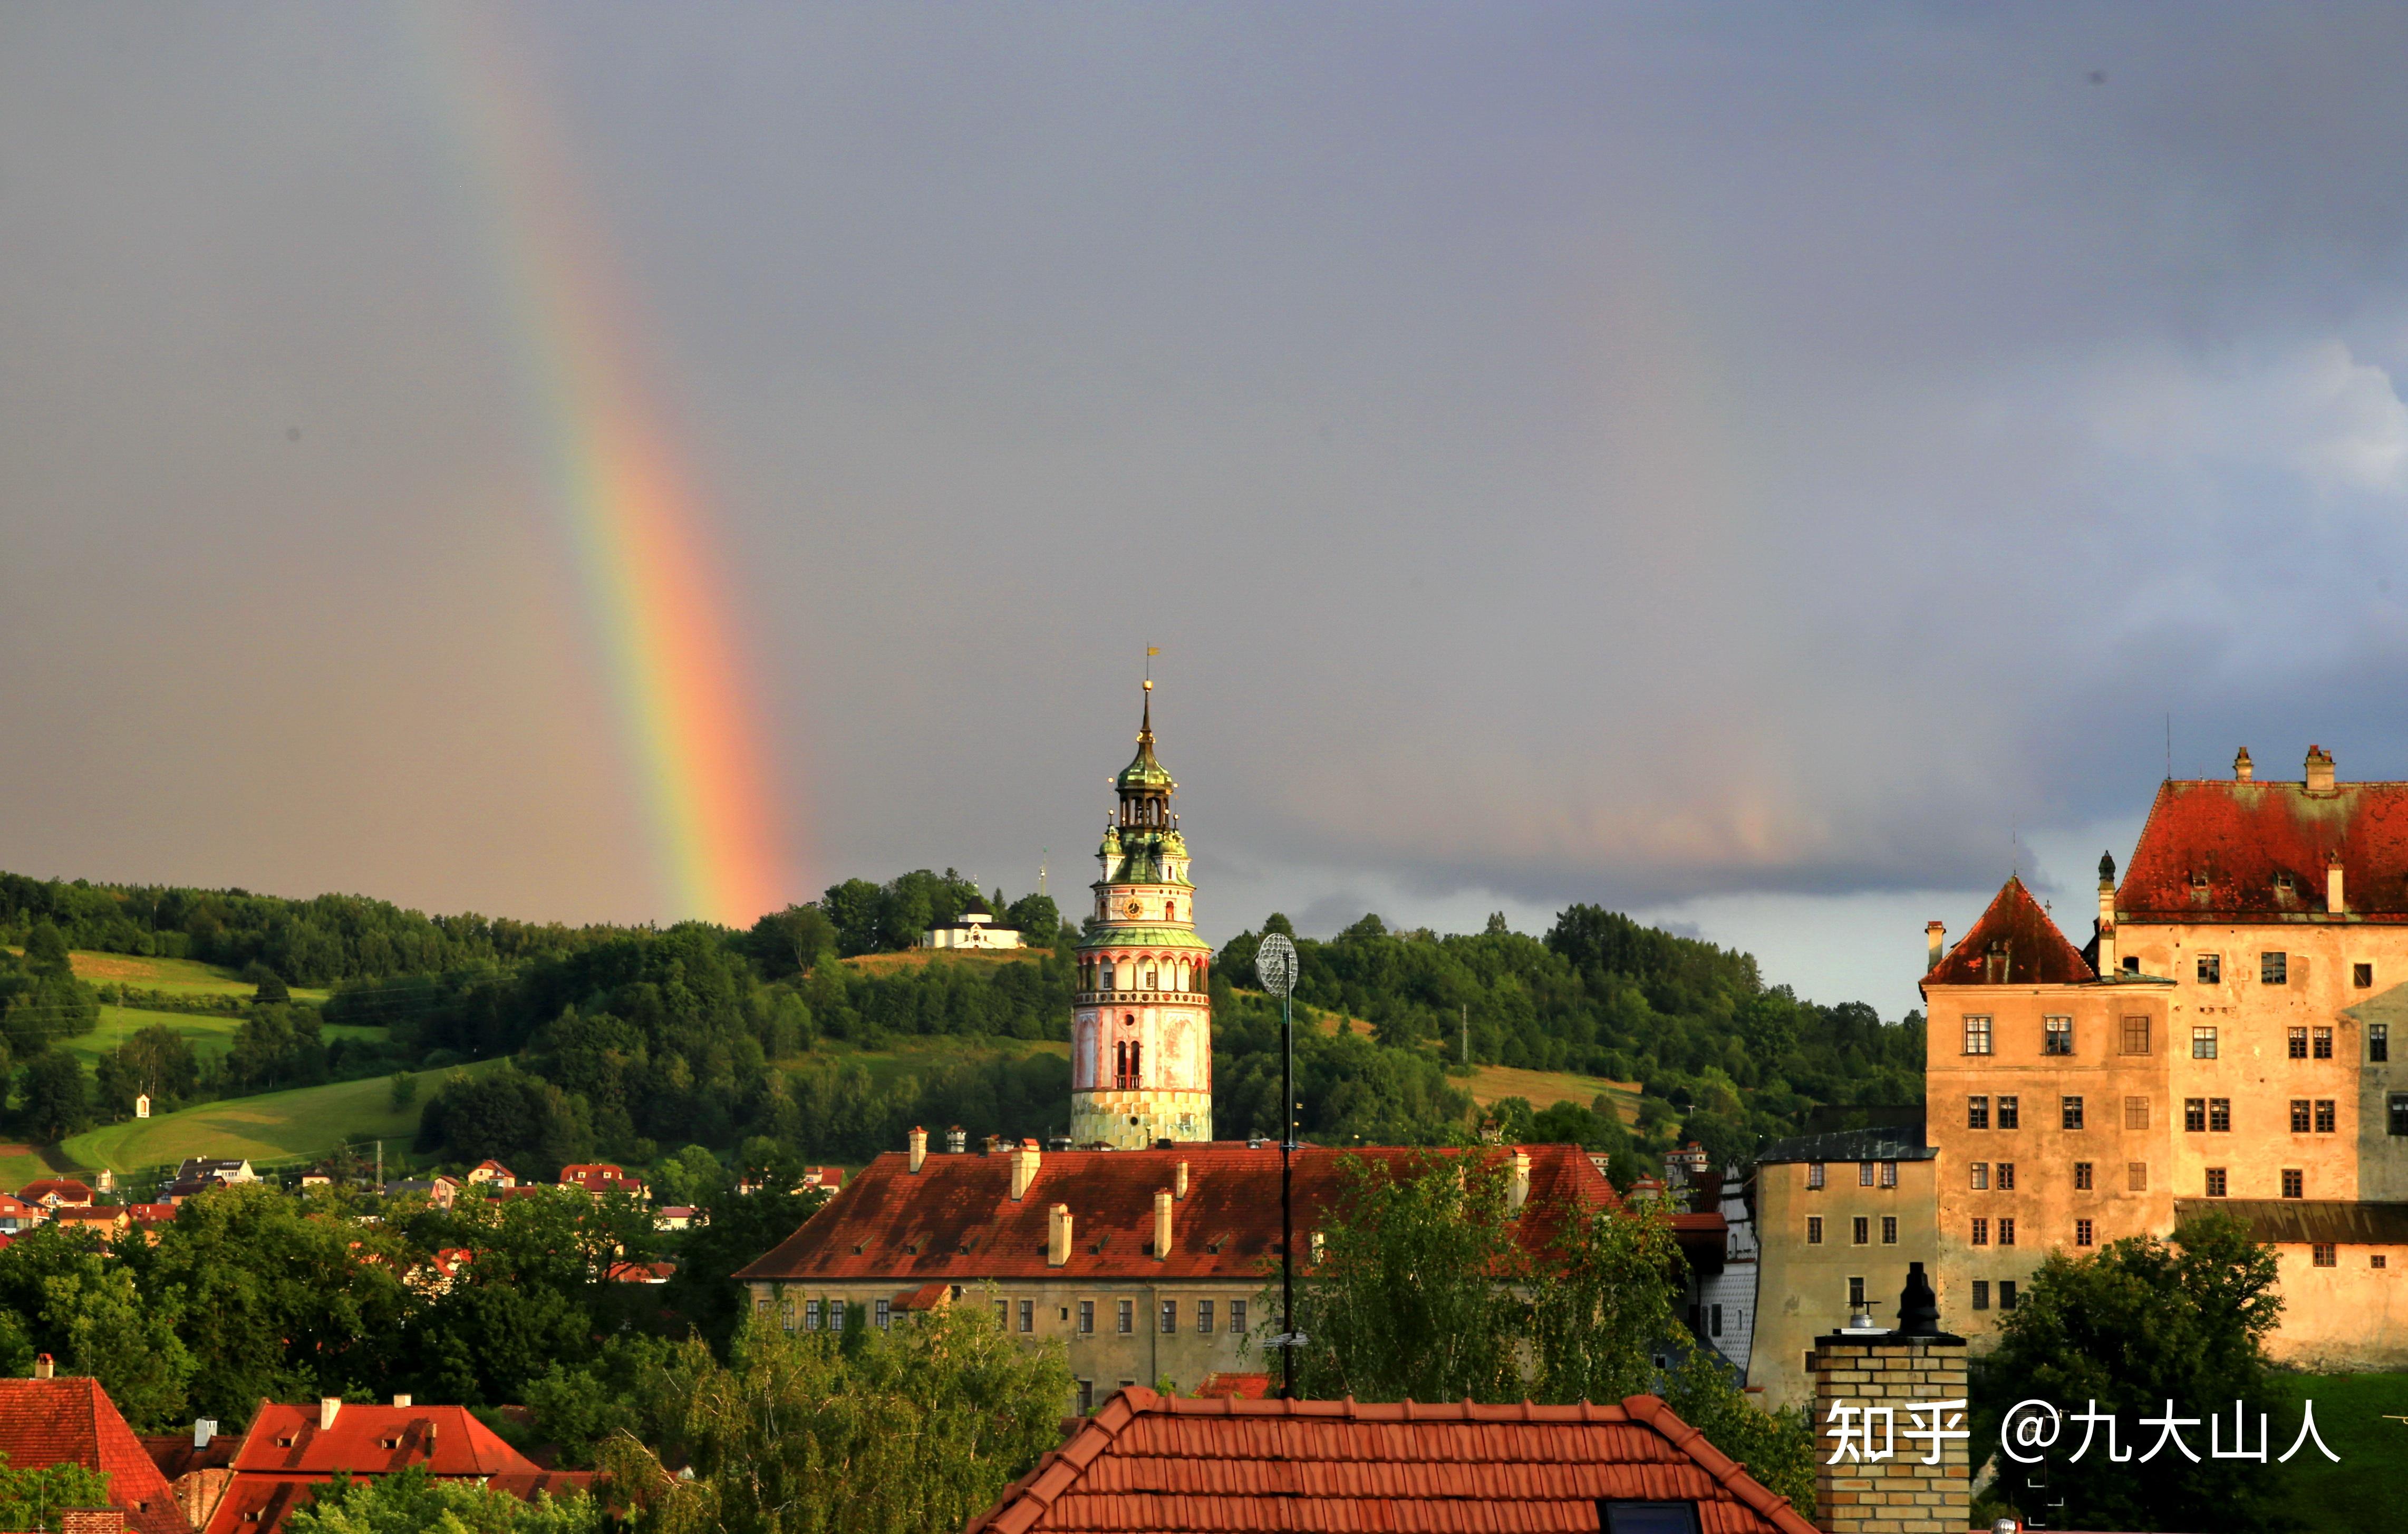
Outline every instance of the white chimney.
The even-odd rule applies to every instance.
[[[1162,1189],[1154,1196],[1154,1248],[1153,1254],[1157,1261],[1167,1260],[1171,1245],[1173,1193],[1168,1189]]]
[[[1058,1268],[1067,1265],[1073,1238],[1073,1217],[1066,1204],[1056,1202],[1049,1210],[1048,1248],[1048,1266]]]
[[[2234,779],[2239,781],[2254,781],[2254,765],[2245,745],[2239,749],[2233,762]]]
[[[1942,922],[1936,920],[1927,922],[1927,937],[1928,948],[1927,973],[1936,969],[1943,957],[1945,927]]]
[[[407,1409],[411,1407],[413,1398],[409,1394],[398,1394],[393,1397],[392,1405],[396,1409]]]
[[[1526,1148],[1516,1147],[1511,1158],[1511,1179],[1509,1188],[1509,1212],[1518,1213],[1527,1201],[1530,1185],[1531,1159]]]
[[[909,1169],[913,1174],[919,1174],[927,1154],[928,1136],[924,1126],[914,1125],[909,1132],[907,1139],[909,1154]]]
[[[2103,853],[2099,867],[2100,880],[2098,893],[2098,955],[2097,973],[2102,979],[2111,978],[2116,970],[2114,865],[2111,853]]]
[[[2304,763],[2305,788],[2310,792],[2330,792],[2334,787],[2334,758],[2318,745],[2312,744]]]
[[[332,1427],[342,1404],[341,1398],[337,1397],[322,1397],[320,1401],[319,1426],[322,1431]]]
[[[1036,1140],[1024,1140],[1012,1152],[1010,1197],[1016,1201],[1021,1199],[1037,1176],[1040,1160],[1040,1149]]]
[[[193,1448],[197,1449],[207,1448],[217,1435],[219,1425],[216,1419],[199,1418],[194,1420],[193,1435]]]
[[[2337,852],[2329,854],[2326,873],[2326,902],[2329,914],[2337,916],[2346,912],[2344,867]]]
[[[1189,1165],[1186,1160],[1177,1162],[1175,1183],[1175,1196],[1182,1201],[1187,1195],[1189,1183]]]
[[[51,1379],[54,1374],[54,1363],[51,1355],[46,1353],[38,1355],[34,1366],[34,1379]]]
[[[948,1131],[947,1140],[947,1149],[950,1154],[961,1154],[967,1153],[967,1138],[966,1131],[956,1125]]]

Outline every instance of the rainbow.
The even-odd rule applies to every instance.
[[[757,705],[709,512],[659,411],[646,396],[637,307],[609,273],[602,227],[587,211],[542,93],[525,75],[501,35],[502,8],[462,5],[407,7],[424,21],[432,63],[455,108],[447,120],[496,253],[494,294],[515,351],[515,380],[529,418],[541,435],[548,499],[567,544],[624,738],[624,756],[640,796],[666,914],[743,925],[783,902],[785,839]]]

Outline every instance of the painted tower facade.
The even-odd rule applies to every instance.
[[[1114,780],[1120,805],[1098,850],[1100,876],[1095,884],[1094,925],[1078,949],[1080,978],[1073,1028],[1071,1141],[1138,1149],[1163,1140],[1211,1140],[1211,1027],[1208,976],[1212,952],[1196,933],[1188,853],[1169,803],[1176,785],[1154,755],[1149,680],[1136,757]]]

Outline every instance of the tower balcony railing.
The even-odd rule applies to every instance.
[[[1083,990],[1075,993],[1076,1003],[1083,1005],[1090,1004],[1111,1005],[1156,1003],[1161,1004],[1205,1004],[1209,999],[1209,993],[1189,991],[1116,989],[1111,991]]]

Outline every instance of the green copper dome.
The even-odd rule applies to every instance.
[[[1149,683],[1145,695],[1144,711],[1138,741],[1138,752],[1130,764],[1115,779],[1116,787],[1124,793],[1152,789],[1168,791],[1175,786],[1167,769],[1157,760],[1154,752],[1154,738],[1150,723],[1151,688]]]

